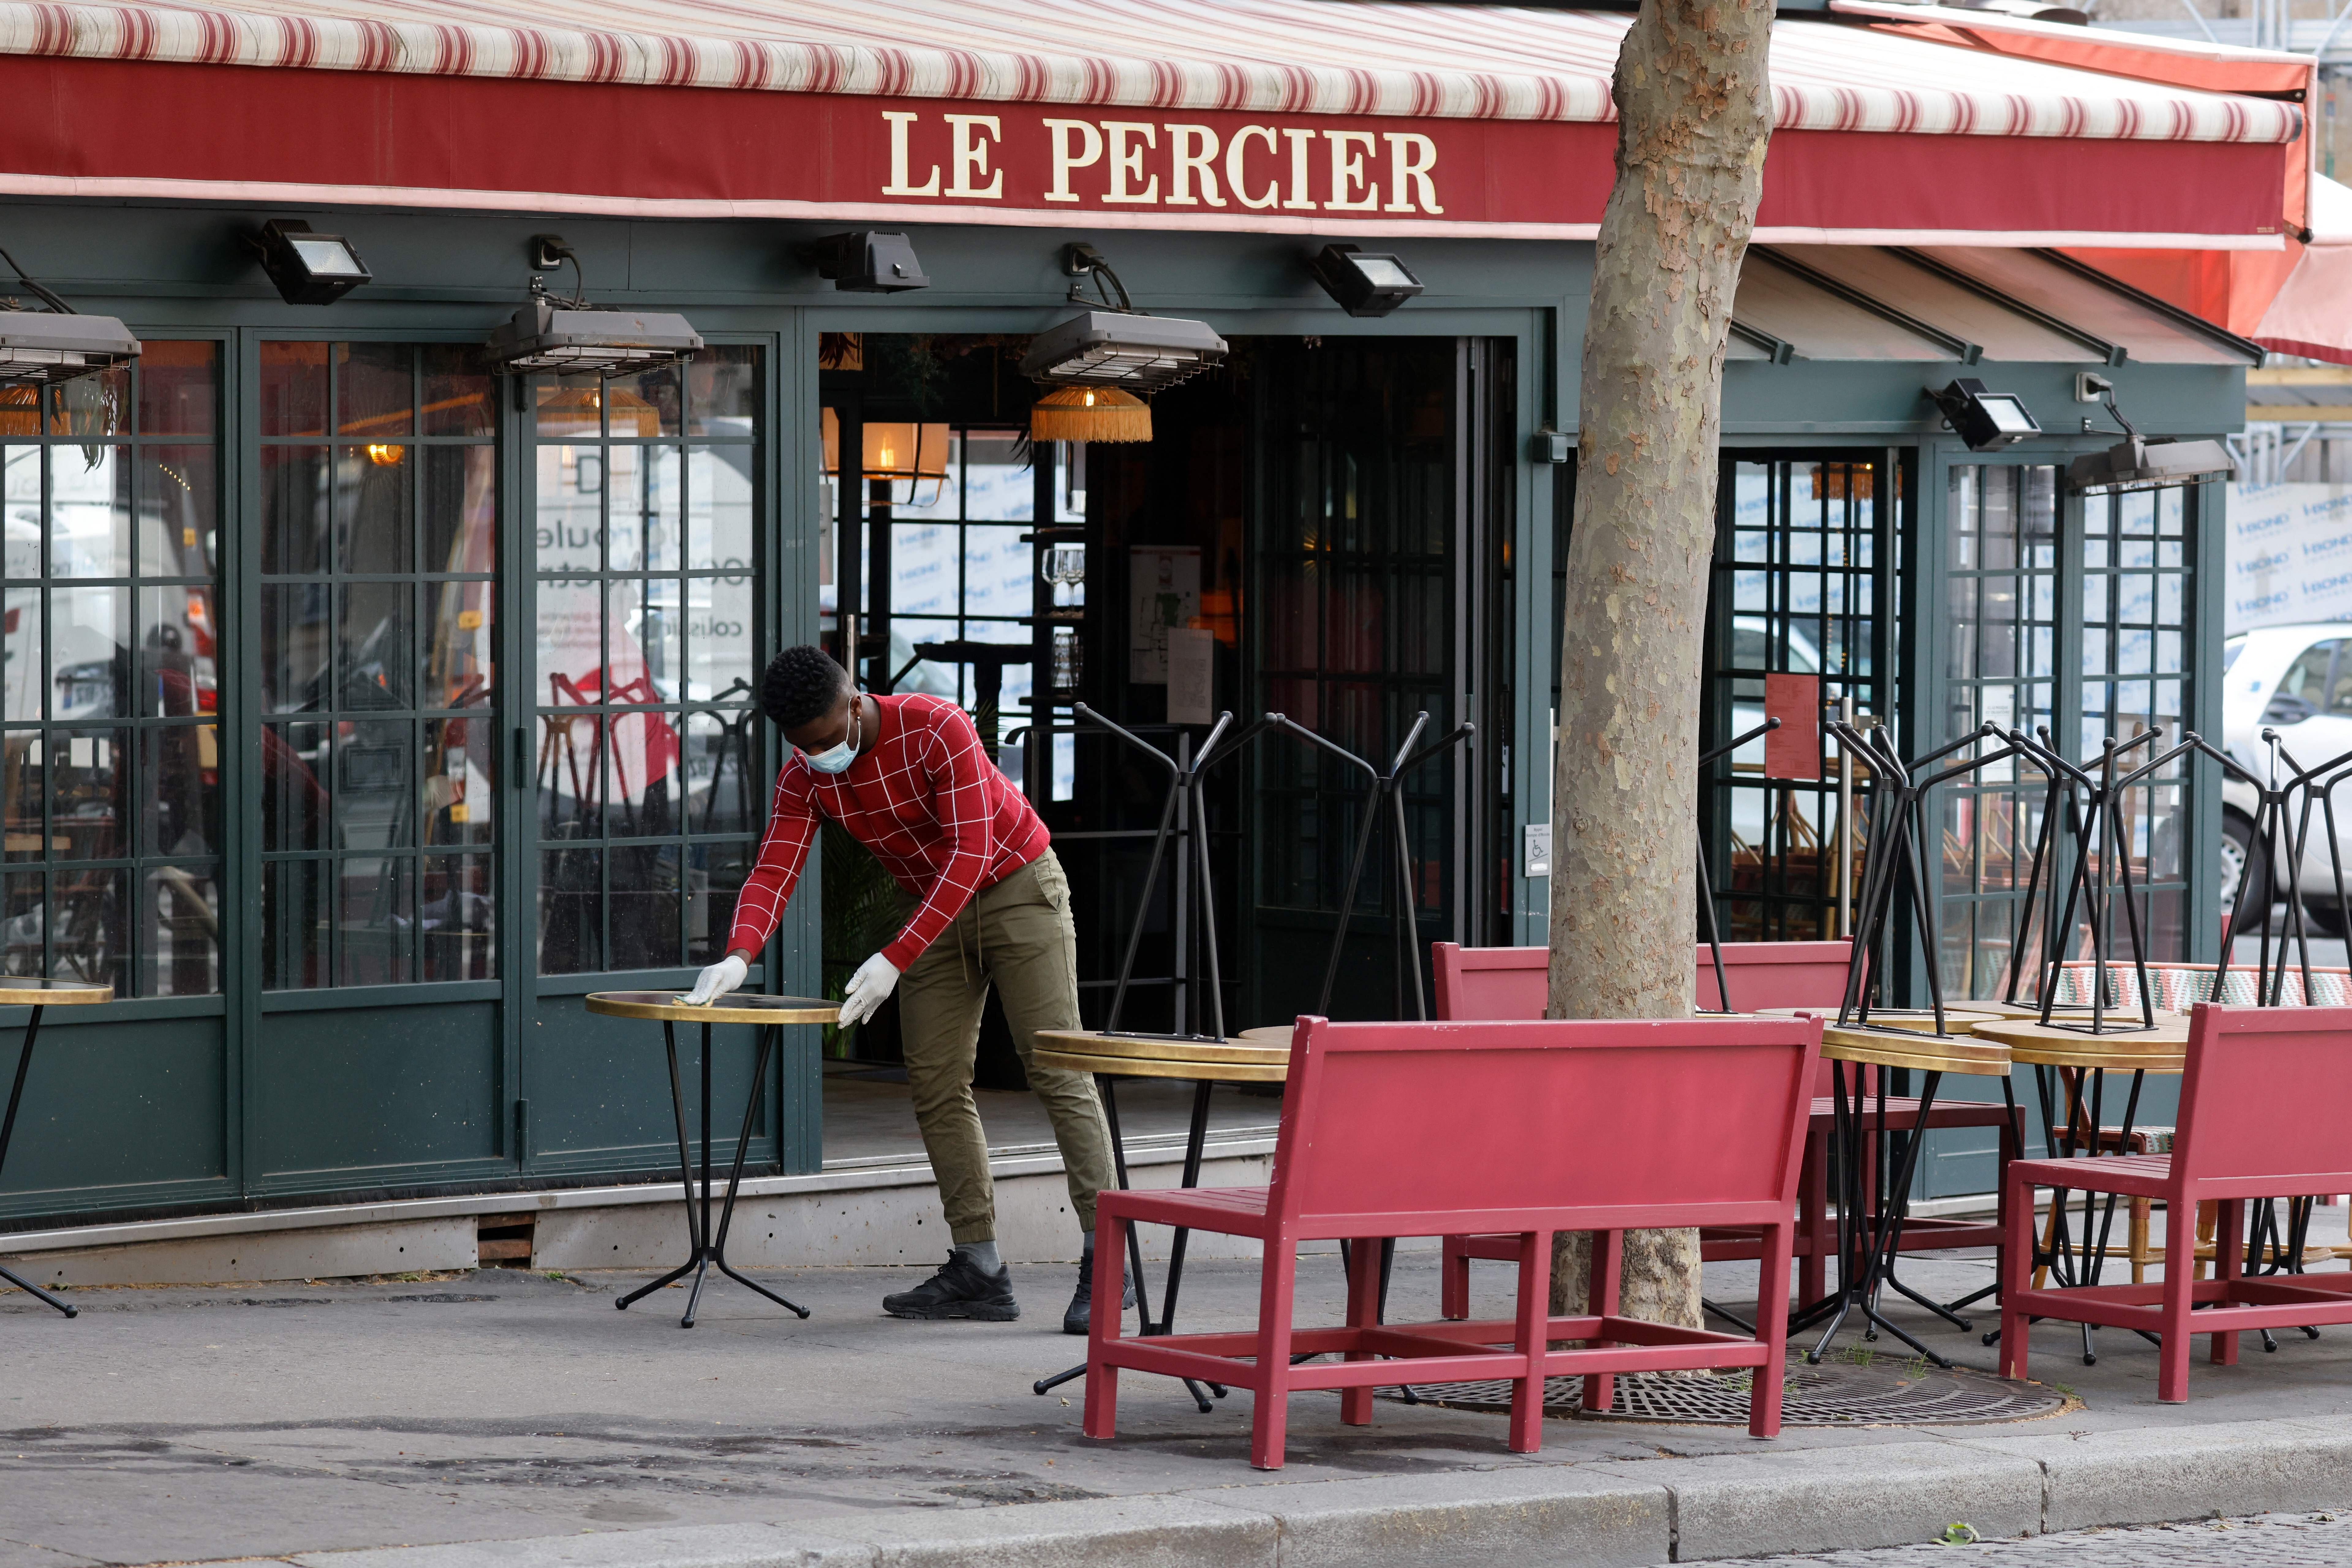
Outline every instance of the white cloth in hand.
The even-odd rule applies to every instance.
[[[900,975],[899,970],[877,952],[864,962],[848,982],[839,1013],[839,1024],[844,1026],[854,1025],[870,1017],[891,993]]]
[[[702,970],[693,989],[683,1000],[689,1005],[707,1005],[741,986],[747,976],[747,963],[739,956],[730,954],[719,962]]]

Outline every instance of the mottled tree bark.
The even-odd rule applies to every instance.
[[[1582,365],[1576,513],[1567,564],[1557,757],[1548,1016],[1596,1018],[1683,1017],[1695,1006],[1695,814],[1702,627],[1715,531],[1722,368],[1734,293],[1759,197],[1770,110],[1766,62],[1773,0],[1643,0],[1617,60],[1613,93],[1620,121],[1615,183],[1600,230]],[[1697,1327],[1700,1321],[1696,1232],[1649,1231],[1627,1237],[1621,1310],[1631,1316]],[[1580,1310],[1586,1292],[1585,1237],[1563,1237],[1553,1266],[1554,1310]]]

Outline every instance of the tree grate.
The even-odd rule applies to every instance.
[[[1792,1426],[1937,1426],[2023,1421],[2055,1414],[2067,1405],[2067,1395],[2040,1384],[2005,1381],[1965,1371],[1943,1372],[1916,1362],[1879,1356],[1866,1363],[1830,1362],[1817,1366],[1792,1364],[1785,1374],[1782,1423]],[[1749,1418],[1749,1374],[1618,1374],[1609,1416],[1632,1420],[1746,1426]],[[1412,1385],[1419,1402],[1446,1408],[1486,1412],[1508,1411],[1513,1385],[1507,1379]],[[1580,1415],[1581,1376],[1556,1376],[1546,1379],[1545,1409],[1549,1416]],[[1402,1390],[1383,1389],[1379,1397],[1402,1402],[1408,1397]]]

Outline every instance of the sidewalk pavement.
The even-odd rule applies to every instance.
[[[781,1270],[762,1277],[815,1311],[805,1323],[727,1282],[710,1288],[698,1329],[680,1331],[681,1292],[666,1291],[621,1314],[612,1302],[643,1275],[549,1277],[504,1270],[384,1282],[75,1291],[83,1316],[68,1322],[18,1293],[0,1294],[0,1568],[279,1558],[328,1568],[766,1568],[771,1565],[1336,1564],[1643,1563],[1913,1544],[1964,1521],[1989,1540],[2104,1525],[2336,1507],[2352,1500],[2352,1330],[2284,1335],[2273,1355],[2250,1338],[2240,1367],[2196,1366],[2188,1406],[2155,1404],[2153,1346],[2109,1330],[2090,1368],[2069,1325],[2037,1330],[2034,1371],[2082,1401],[2053,1418],[2008,1426],[1790,1429],[1770,1444],[1732,1428],[1587,1419],[1548,1420],[1540,1456],[1510,1455],[1502,1416],[1379,1401],[1372,1426],[1341,1427],[1332,1394],[1295,1401],[1288,1468],[1269,1475],[1246,1466],[1250,1395],[1238,1392],[1202,1415],[1171,1381],[1128,1374],[1118,1441],[1096,1444],[1079,1432],[1083,1384],[1035,1397],[1029,1384],[1080,1357],[1084,1342],[1057,1331],[1074,1268],[1016,1268],[1025,1318],[1011,1325],[904,1322],[881,1316],[877,1300],[920,1269]],[[1180,1316],[1185,1328],[1244,1327],[1255,1319],[1255,1265],[1217,1261],[1189,1271]],[[1906,1260],[1907,1281],[1941,1299],[1987,1282],[1989,1258]],[[1434,1316],[1435,1256],[1400,1254],[1391,1319]],[[1307,1258],[1299,1272],[1299,1320],[1338,1321],[1344,1293],[1335,1259]],[[1892,1315],[1954,1359],[1990,1371],[1995,1352],[1899,1302]],[[1475,1267],[1474,1310],[1507,1317],[1512,1270]],[[1753,1265],[1709,1267],[1707,1293],[1737,1304],[1754,1298]],[[2321,1210],[2324,1230],[2341,1237],[2341,1209]]]

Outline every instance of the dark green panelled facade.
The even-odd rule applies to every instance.
[[[494,978],[437,979],[415,967],[400,983],[266,988],[268,880],[289,853],[268,797],[279,766],[263,737],[265,593],[281,574],[264,571],[264,345],[290,340],[359,344],[477,344],[523,300],[530,237],[557,231],[577,250],[592,299],[683,311],[709,342],[751,351],[752,657],[817,637],[820,333],[1033,333],[1066,315],[1059,247],[1076,239],[1099,246],[1146,309],[1202,316],[1230,337],[1404,336],[1506,344],[1511,428],[1491,483],[1507,562],[1490,647],[1518,745],[1492,760],[1507,835],[1549,817],[1549,677],[1558,640],[1551,586],[1570,486],[1527,454],[1538,426],[1573,427],[1590,245],[1396,239],[1429,291],[1392,318],[1355,321],[1330,306],[1304,272],[1302,238],[961,227],[912,231],[932,287],[899,297],[838,295],[793,254],[824,227],[759,223],[644,222],[403,212],[313,212],[20,201],[0,205],[0,233],[17,259],[84,310],[119,314],[143,338],[217,344],[217,847],[220,994],[136,996],[82,1021],[60,1012],[47,1024],[0,1196],[0,1222],[22,1225],[319,1198],[650,1176],[675,1160],[661,1053],[649,1026],[588,1016],[580,998],[594,988],[682,985],[692,962],[646,968],[542,973],[534,914],[553,861],[537,840],[546,676],[538,669],[531,395],[498,382],[492,700],[463,713],[494,735],[471,765],[494,793],[492,843],[480,870],[496,922],[468,951],[494,954]],[[1920,387],[1955,364],[1735,362],[1725,378],[1724,446],[1743,458],[1855,453],[1904,473],[1896,595],[1906,709],[1943,712],[1936,605],[1943,605],[1948,470],[1974,460],[1936,421]],[[377,281],[331,308],[282,305],[239,242],[268,217],[297,217],[354,238]],[[2125,405],[2147,431],[2209,436],[2234,426],[2244,399],[2239,369],[2126,365],[2112,371]],[[791,1173],[818,1168],[823,1149],[815,1030],[792,1030],[751,1159]],[[2192,669],[2219,667],[2219,494],[2208,526],[2192,526]],[[819,946],[813,878],[754,984],[785,993],[815,988]],[[1477,941],[1542,942],[1547,889],[1512,858]],[[2070,365],[2011,365],[1997,375],[2053,424],[2072,413]],[[720,1104],[749,1082],[749,1033],[721,1030]],[[1997,459],[2050,464],[2104,442],[2057,436]],[[750,760],[761,800],[782,742],[757,721]],[[2192,874],[2186,926],[2211,932],[2213,889]],[[2195,719],[2211,724],[2218,694],[2192,683]],[[2210,828],[2219,800],[2199,791],[2194,825]],[[424,606],[448,574],[415,575]],[[400,708],[399,723],[441,723],[423,708]]]

